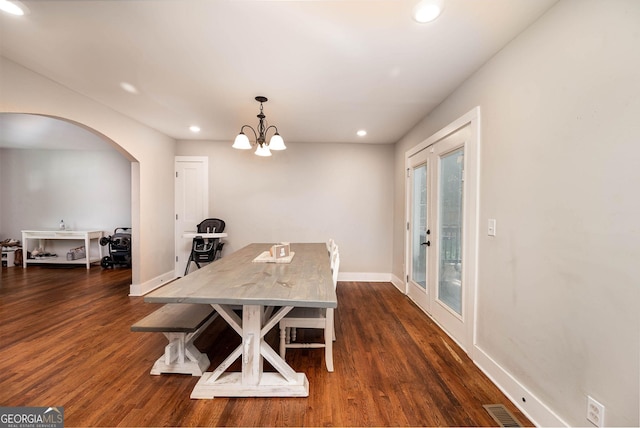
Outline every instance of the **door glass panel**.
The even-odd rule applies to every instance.
[[[462,148],[440,158],[439,197],[439,230],[438,291],[438,299],[458,314],[462,314],[461,302],[462,298],[462,256],[463,194],[463,178],[464,152]]]
[[[426,246],[421,244],[426,242],[427,200],[427,191],[426,187],[427,181],[427,166],[424,164],[413,169],[412,210],[412,280],[426,290]]]

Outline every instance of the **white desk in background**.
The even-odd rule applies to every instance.
[[[219,314],[242,338],[242,343],[212,372],[205,372],[192,391],[191,398],[238,397],[306,397],[309,393],[308,379],[304,373],[296,373],[263,338],[294,306],[337,308],[337,298],[331,275],[330,262],[325,243],[291,243],[291,250],[295,255],[290,263],[253,263],[254,258],[270,248],[272,244],[251,244],[159,289],[148,294],[143,300],[153,303],[195,303],[212,305]],[[241,372],[226,372],[232,363],[241,357]],[[275,368],[276,372],[263,372],[263,357]],[[241,317],[232,310],[236,305],[243,305]],[[275,313],[271,313],[270,307],[281,307]]]
[[[86,264],[86,268],[90,270],[90,264],[94,262],[99,262],[102,258],[102,247],[99,241],[103,236],[103,231],[91,230],[87,231],[51,230],[22,230],[22,244],[24,252],[23,257],[23,267],[26,268],[28,263],[47,264]],[[39,240],[38,247],[46,248],[46,240],[80,240],[84,242],[86,257],[82,259],[72,260],[67,260],[65,253],[56,257],[45,259],[27,259],[27,251],[29,251],[28,240],[35,240]],[[97,255],[91,252],[91,241],[96,240],[98,250]]]

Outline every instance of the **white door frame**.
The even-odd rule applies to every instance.
[[[465,164],[465,187],[464,204],[465,208],[463,234],[464,245],[463,252],[463,275],[465,279],[464,309],[463,316],[465,322],[464,337],[457,338],[448,333],[471,357],[476,341],[476,318],[478,274],[479,216],[480,160],[480,107],[478,106],[431,136],[419,144],[405,152],[405,171],[410,168],[409,163],[409,158],[466,126],[470,127],[471,135],[464,148],[465,152],[464,160]],[[405,232],[405,289],[407,296],[410,285],[408,281],[411,252],[409,231],[407,226]],[[411,220],[410,194],[411,188],[407,180],[405,184],[405,220],[408,225]],[[433,318],[432,313],[426,313]]]

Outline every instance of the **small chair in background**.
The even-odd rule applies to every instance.
[[[200,236],[193,237],[192,247],[186,267],[184,275],[188,274],[191,262],[194,262],[199,269],[201,263],[205,263],[212,262],[221,257],[222,251],[224,244],[219,238],[204,238]],[[210,218],[202,221],[197,227],[197,233],[222,233],[225,228],[225,221],[215,218]]]

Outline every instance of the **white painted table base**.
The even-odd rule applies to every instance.
[[[214,308],[243,339],[241,344],[211,373],[205,373],[195,387],[190,398],[203,399],[210,399],[216,396],[235,397],[270,396],[299,397],[307,397],[309,393],[309,384],[305,373],[296,373],[264,340],[264,336],[294,307],[290,306],[282,308],[270,318],[265,320],[270,311],[260,305],[243,305],[242,321],[230,306],[214,304]],[[226,373],[227,368],[242,356],[242,371],[235,373]],[[278,372],[268,373],[263,372],[263,356]]]

